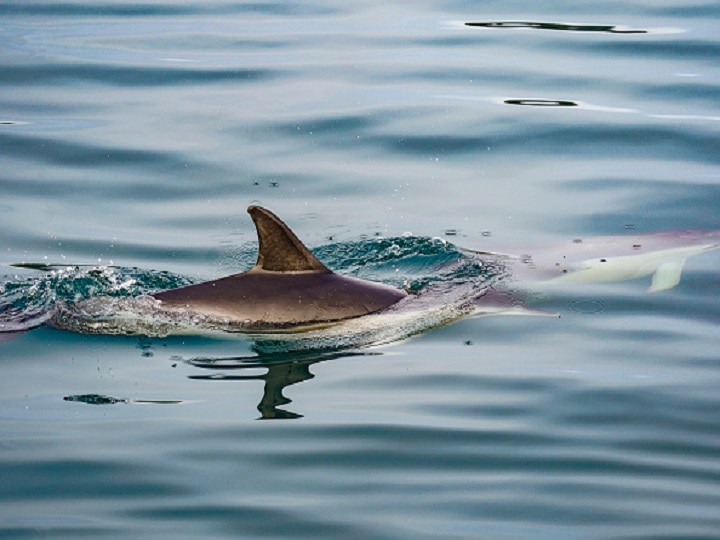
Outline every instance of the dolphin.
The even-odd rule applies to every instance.
[[[312,254],[283,221],[270,211],[259,206],[251,206],[247,209],[256,227],[259,245],[257,262],[250,270],[215,280],[156,293],[151,296],[161,303],[163,309],[184,310],[190,313],[241,325],[244,331],[297,331],[323,326],[377,312],[395,304],[408,295],[405,291],[383,284],[335,274]]]
[[[259,206],[249,206],[248,211],[256,227],[259,245],[256,264],[248,271],[207,282],[128,298],[97,296],[74,303],[58,302],[45,312],[19,315],[12,296],[6,306],[0,302],[0,343],[42,324],[85,333],[134,333],[152,335],[214,331],[253,334],[291,334],[290,339],[300,339],[295,333],[308,331],[308,349],[335,337],[346,343],[389,341],[468,316],[495,315],[555,315],[549,312],[527,309],[528,301],[548,286],[594,282],[621,281],[652,276],[649,291],[654,292],[671,289],[679,284],[686,258],[720,248],[720,230],[681,230],[569,240],[553,248],[531,251],[532,255],[516,255],[467,249],[460,250],[495,272],[490,281],[483,275],[476,280],[459,279],[440,283],[411,294],[388,285],[335,274],[312,254],[290,229],[273,213]],[[48,272],[67,265],[18,263],[14,265]],[[339,323],[360,319],[358,325]]]
[[[645,234],[612,236],[583,239],[577,238],[555,247],[531,254],[518,256],[494,254],[511,267],[511,273],[516,280],[542,283],[547,285],[625,281],[651,276],[650,293],[672,289],[679,283],[686,260],[690,257],[720,248],[720,230],[669,230]]]

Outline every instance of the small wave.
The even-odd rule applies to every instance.
[[[134,268],[122,268],[118,267],[19,263],[17,267],[34,269],[43,272],[40,276],[27,277],[13,276],[0,281],[0,332],[6,333],[26,331],[57,319],[59,306],[76,304],[95,298],[108,296],[113,298],[130,297],[147,293],[154,290],[177,287],[191,283],[186,278],[166,272],[149,272]]]
[[[445,281],[418,284],[416,290],[398,303],[380,312],[368,316],[331,323],[302,331],[282,331],[272,328],[262,332],[249,327],[244,322],[211,317],[187,310],[165,309],[160,302],[149,296],[126,298],[97,297],[72,305],[59,303],[51,321],[52,326],[81,333],[103,334],[144,335],[154,337],[183,334],[203,334],[216,337],[249,339],[253,341],[253,350],[262,355],[273,355],[297,352],[342,350],[386,344],[408,338],[432,328],[442,326],[472,313],[475,309],[473,301],[485,292],[494,281],[494,275],[479,271],[473,277],[460,270]]]
[[[21,331],[47,322],[56,328],[89,334],[113,334],[161,337],[176,334],[207,334],[253,339],[255,350],[265,355],[295,351],[339,350],[387,343],[403,339],[431,328],[446,324],[472,312],[474,300],[486,290],[503,270],[441,239],[409,237],[396,237],[322,246],[316,252],[339,272],[403,287],[410,293],[404,300],[377,314],[320,326],[300,332],[271,328],[261,332],[251,329],[244,322],[211,317],[187,310],[167,309],[150,294],[157,291],[188,285],[191,280],[169,273],[114,267],[92,267],[72,266],[58,268],[53,265],[22,265],[46,272],[38,277],[8,280],[0,289],[0,320],[7,325],[6,331]]]

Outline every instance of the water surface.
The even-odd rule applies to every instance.
[[[244,208],[261,203],[279,215],[333,266],[352,272],[369,265],[375,278],[395,283],[434,276],[432,265],[395,259],[375,268],[371,250],[353,253],[353,245],[377,238],[442,239],[467,248],[507,251],[592,235],[636,233],[675,228],[718,228],[720,143],[718,8],[714,4],[663,2],[582,3],[472,2],[365,3],[93,2],[3,2],[0,13],[0,267],[5,283],[36,279],[39,272],[10,263],[83,264],[137,270],[137,275],[196,281],[243,270],[252,263],[254,231]],[[391,345],[353,351],[271,356],[258,367],[252,341],[184,337],[154,338],[84,335],[43,327],[0,344],[0,537],[15,538],[288,538],[711,538],[720,536],[719,262],[717,251],[689,260],[680,286],[660,294],[646,294],[647,282],[571,288],[538,300],[538,307],[561,314],[553,317],[490,317],[467,319]]]

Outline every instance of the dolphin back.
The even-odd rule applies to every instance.
[[[327,324],[372,313],[393,305],[406,296],[406,292],[387,285],[335,274],[319,261],[286,225],[270,211],[258,206],[247,208],[256,226],[259,245],[257,264],[248,271],[215,280],[152,294],[165,309],[179,310],[220,320],[246,331],[261,330],[265,331],[294,329],[321,324]]]

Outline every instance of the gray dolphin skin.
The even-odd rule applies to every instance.
[[[259,244],[258,258],[255,266],[246,272],[203,283],[157,293],[152,296],[161,302],[162,308],[186,310],[191,313],[241,324],[244,330],[273,331],[291,331],[329,324],[379,311],[396,303],[407,295],[404,291],[382,284],[335,274],[314,256],[289,228],[273,213],[259,206],[249,206],[248,211],[256,226]]]

